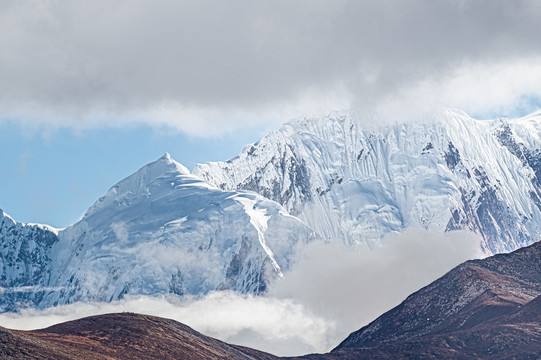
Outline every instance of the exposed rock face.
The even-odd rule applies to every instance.
[[[458,229],[468,229],[478,232],[484,238],[483,247],[488,254],[511,251],[539,239],[541,218],[541,157],[541,118],[539,114],[524,119],[484,121],[475,120],[460,112],[449,111],[436,116],[430,121],[364,128],[347,116],[331,116],[324,118],[293,121],[246,148],[236,157],[226,162],[200,164],[193,170],[195,174],[226,190],[248,189],[280,203],[290,212],[304,221],[324,238],[341,240],[348,244],[377,241],[385,234],[413,226],[441,232]]]

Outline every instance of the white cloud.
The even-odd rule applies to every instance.
[[[538,85],[541,81],[541,56],[533,56],[506,60],[499,62],[480,62],[464,64],[449,72],[424,78],[383,97],[378,103],[377,111],[382,118],[392,120],[410,119],[421,116],[443,107],[459,108],[469,113],[482,118],[507,117],[526,112],[531,112],[541,109],[541,89]],[[523,98],[535,100],[533,104],[526,103]]]
[[[408,229],[404,233],[385,237],[382,246],[369,250],[365,248],[346,248],[337,242],[331,243],[314,242],[301,252],[299,261],[290,273],[286,273],[284,280],[276,283],[271,291],[271,295],[280,298],[293,298],[315,313],[327,319],[332,319],[338,323],[335,333],[329,334],[335,346],[350,333],[367,324],[381,314],[397,305],[410,294],[443,275],[455,266],[467,260],[484,256],[480,247],[480,238],[473,233],[462,231],[438,234],[418,229]]]
[[[11,287],[7,288],[3,287],[0,287],[0,294],[9,293],[32,293],[40,291],[58,291],[63,289],[60,287],[53,287],[31,286],[21,286],[19,287]]]
[[[0,325],[8,328],[27,329],[41,328],[60,322],[96,314],[124,311],[129,311],[171,318],[184,323],[205,334],[232,343],[249,346],[280,355],[289,355],[328,351],[334,347],[352,331],[356,330],[402,301],[406,296],[432,281],[465,260],[482,256],[477,235],[465,232],[455,232],[442,235],[434,234],[421,230],[408,230],[403,234],[390,236],[384,239],[382,246],[371,251],[358,249],[345,248],[341,245],[315,242],[309,245],[299,254],[298,263],[282,280],[278,280],[272,285],[268,296],[262,297],[235,294],[230,292],[215,292],[203,297],[133,297],[113,303],[79,303],[42,310],[27,309],[18,314],[0,314]]]
[[[113,231],[117,240],[120,245],[124,245],[128,243],[129,237],[128,231],[124,223],[111,223],[111,228]]]
[[[301,304],[293,300],[250,296],[226,292],[215,292],[201,298],[186,298],[180,299],[176,296],[160,297],[140,296],[110,303],[78,303],[54,307],[44,310],[30,309],[24,310],[17,314],[13,313],[0,314],[0,324],[5,327],[15,329],[34,329],[43,328],[58,323],[92,315],[128,311],[170,318],[186,324],[206,335],[214,337],[237,344],[245,344],[277,353],[305,353],[316,350],[324,350],[333,344],[328,343],[328,335],[333,329],[333,323],[323,319],[305,309]]]
[[[124,126],[143,123],[180,130],[195,135],[212,135],[246,127],[282,123],[290,117],[352,107],[363,114],[380,109],[382,114],[395,114],[393,106],[404,112],[429,104],[457,107],[476,112],[508,112],[517,105],[517,96],[526,95],[541,98],[541,89],[529,85],[541,75],[537,59],[541,54],[541,39],[537,36],[541,13],[540,3],[534,0],[486,0],[482,1],[414,0],[406,2],[386,1],[258,1],[238,0],[227,2],[205,0],[163,1],[158,3],[144,0],[110,2],[102,0],[87,2],[22,0],[0,4],[0,47],[4,50],[0,62],[0,118],[80,129],[91,127]]]

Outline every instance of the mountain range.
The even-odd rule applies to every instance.
[[[241,151],[233,160],[197,165],[192,173],[167,154],[116,184],[86,212],[80,221],[64,229],[54,229],[45,225],[18,223],[1,210],[0,215],[0,310],[15,311],[24,307],[42,308],[79,301],[114,301],[127,295],[204,294],[213,290],[229,289],[245,293],[264,293],[269,282],[280,277],[294,265],[295,253],[314,238],[343,242],[349,246],[378,246],[384,234],[399,232],[408,227],[418,227],[437,232],[468,229],[481,235],[483,250],[488,254],[508,252],[533,243],[541,233],[541,113],[514,120],[476,120],[459,111],[445,111],[425,121],[364,126],[345,114],[292,121]]]

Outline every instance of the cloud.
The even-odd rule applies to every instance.
[[[61,287],[53,287],[31,286],[21,286],[19,287],[11,287],[7,288],[3,287],[0,287],[0,294],[11,293],[32,293],[44,291],[59,291],[64,289]]]
[[[376,111],[379,116],[385,119],[395,120],[400,119],[410,119],[428,114],[442,107],[459,108],[478,118],[518,117],[541,109],[541,91],[538,85],[541,81],[541,55],[524,58],[507,59],[499,62],[490,61],[466,64],[437,76],[428,76],[381,98]]]
[[[454,232],[443,235],[430,233],[423,230],[407,230],[402,234],[385,237],[381,246],[374,249],[347,248],[340,244],[313,242],[299,253],[296,265],[285,277],[271,285],[268,296],[241,295],[230,292],[214,292],[202,297],[184,297],[168,296],[160,297],[138,296],[111,303],[79,303],[42,310],[27,309],[18,314],[0,314],[0,325],[8,328],[25,329],[41,328],[57,323],[95,314],[129,311],[171,318],[184,323],[205,334],[232,343],[249,346],[280,355],[294,355],[330,351],[352,331],[357,330],[384,312],[397,305],[411,293],[424,286],[465,260],[482,256],[477,235],[465,232]]]
[[[193,134],[208,135],[209,128],[219,127],[217,133],[251,125],[256,126],[285,121],[289,117],[340,108],[350,108],[361,113],[376,113],[396,96],[412,99],[419,103],[419,96],[435,91],[425,102],[440,98],[442,105],[469,108],[474,101],[490,110],[507,109],[516,105],[516,97],[524,94],[524,76],[538,77],[540,72],[535,60],[541,53],[541,39],[536,36],[541,15],[541,5],[535,0],[451,1],[447,0],[379,1],[247,1],[162,1],[158,3],[144,0],[108,2],[104,1],[78,2],[45,0],[38,2],[24,0],[0,4],[0,44],[4,55],[0,59],[0,118],[78,128],[146,123],[159,127],[173,128]],[[485,71],[476,76],[468,98],[453,97],[455,78],[476,67],[515,68],[518,61],[523,66],[519,77],[508,77],[501,81],[499,72]],[[520,93],[503,91],[499,99],[482,90],[493,81],[497,87],[493,90],[518,89]],[[528,88],[539,98],[541,90]]]
[[[129,235],[128,230],[125,225],[126,224],[120,223],[112,223],[111,225],[111,229],[112,229],[119,244],[124,245],[128,243],[129,239]]]
[[[383,313],[397,305],[409,295],[443,275],[457,265],[467,260],[484,256],[480,246],[480,238],[474,233],[461,231],[438,234],[419,229],[407,229],[402,234],[389,235],[384,238],[382,245],[371,250],[359,247],[347,248],[338,242],[329,243],[315,242],[307,246],[299,255],[298,263],[285,276],[283,280],[275,283],[271,290],[271,296],[287,299],[291,298],[303,304],[306,308],[324,318],[334,320],[338,325],[334,333],[330,334],[330,342],[336,345],[352,332],[367,324]]]
[[[206,335],[216,337],[235,344],[245,344],[277,353],[306,353],[316,350],[322,350],[332,345],[327,343],[328,333],[332,331],[333,324],[308,311],[299,303],[293,300],[250,296],[226,292],[215,292],[201,298],[179,298],[175,296],[154,297],[146,296],[129,297],[124,300],[108,303],[78,303],[59,306],[42,310],[27,309],[17,313],[8,313],[0,314],[0,325],[8,328],[29,330],[46,327],[58,323],[92,315],[127,311],[148,314],[177,320],[190,326]]]

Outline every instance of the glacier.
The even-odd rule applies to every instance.
[[[245,147],[238,156],[228,161],[199,164],[193,169],[194,174],[225,190],[250,190],[276,201],[311,227],[321,237],[354,245],[377,246],[384,235],[391,232],[399,232],[408,227],[417,227],[438,232],[469,228],[483,237],[482,247],[487,254],[511,251],[539,239],[541,219],[541,113],[518,119],[477,120],[458,110],[446,110],[424,121],[363,126],[346,114],[335,114],[320,118],[300,119],[292,121],[253,144]]]
[[[225,191],[210,185],[194,175],[167,154],[115,185],[87,211],[80,221],[65,229],[55,232],[39,226],[18,224],[4,214],[0,234],[3,244],[2,256],[3,274],[0,285],[9,296],[0,298],[0,305],[4,311],[13,311],[25,306],[45,307],[80,301],[114,301],[127,295],[204,294],[213,290],[231,290],[247,293],[262,293],[271,279],[282,276],[283,271],[288,270],[297,247],[313,238],[313,231],[300,220],[290,215],[278,204],[255,193],[243,191]]]

